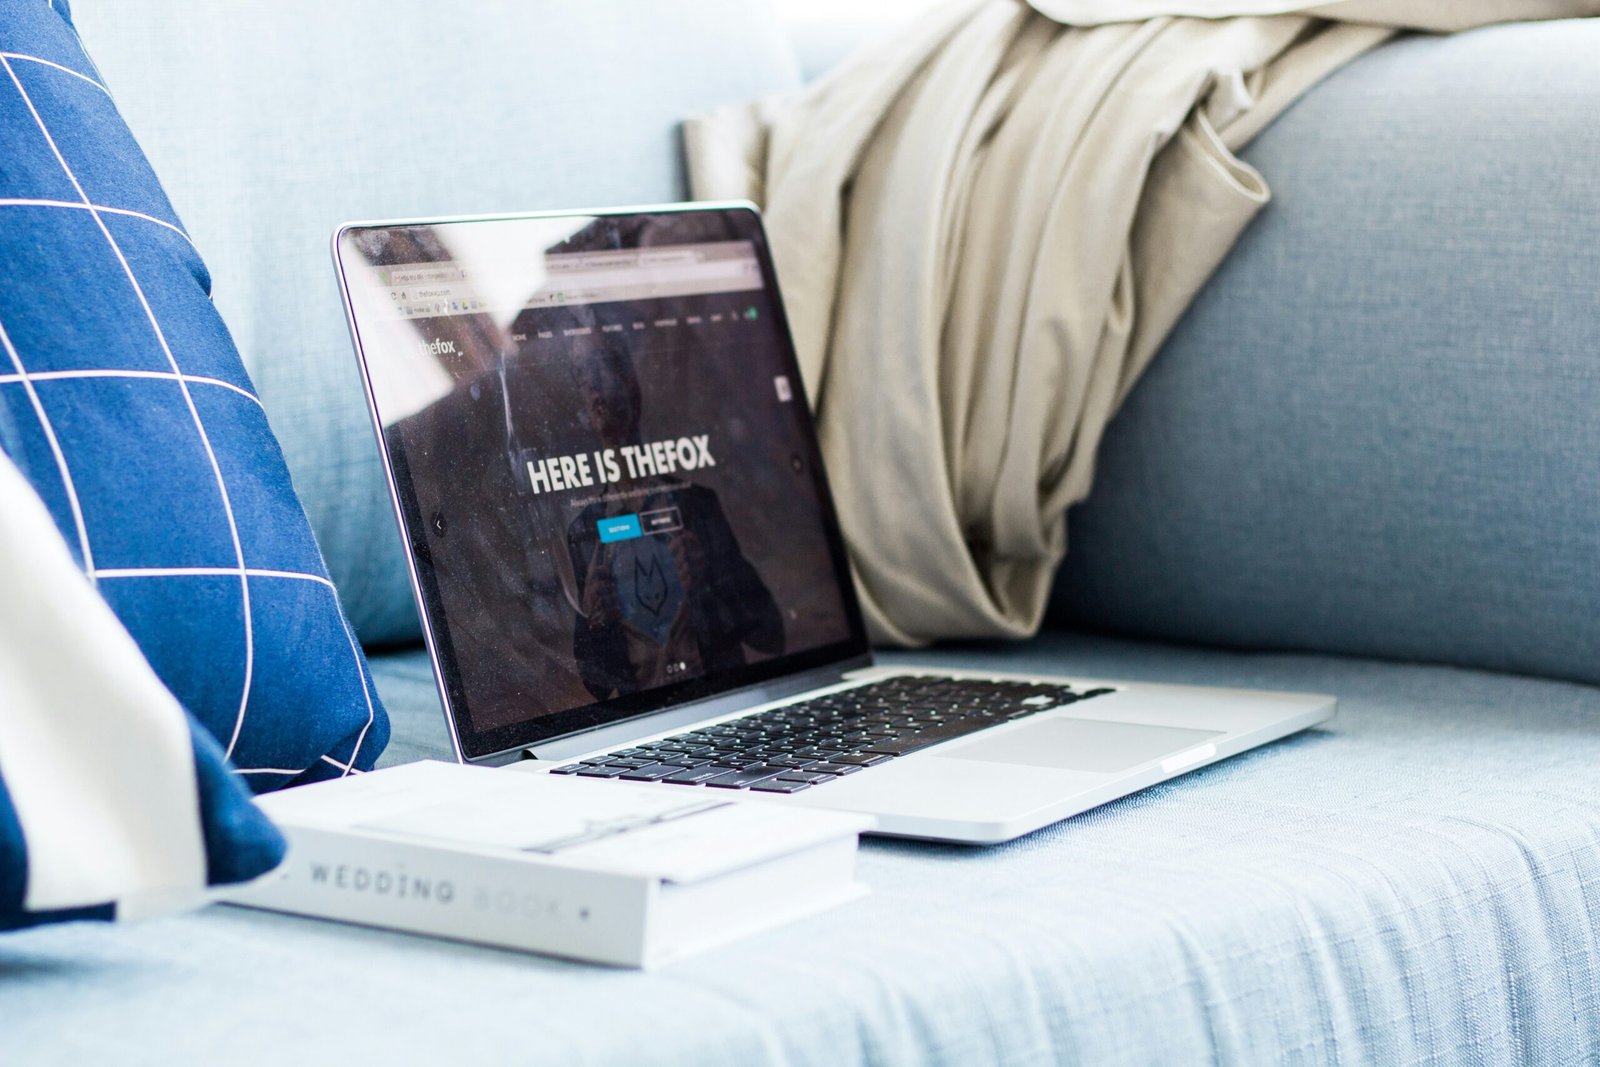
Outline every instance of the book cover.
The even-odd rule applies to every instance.
[[[223,897],[231,903],[624,966],[651,967],[842,902],[865,892],[854,877],[857,834],[872,824],[865,816],[748,801],[662,786],[634,786],[427,761],[268,795],[258,801],[290,838],[290,855],[278,872]]]

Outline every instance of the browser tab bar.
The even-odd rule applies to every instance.
[[[387,266],[378,270],[377,281],[401,319],[479,313],[507,314],[526,309],[759,290],[762,286],[761,268],[754,246],[750,241],[729,241],[688,246],[621,251],[550,254],[517,264],[517,273],[528,279],[516,302],[488,300],[476,290],[468,270],[455,261]],[[507,264],[487,265],[506,274]]]

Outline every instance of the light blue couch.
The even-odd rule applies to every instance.
[[[1027,645],[953,648],[891,658],[1338,693],[1342,714],[1323,729],[1161,786],[997,849],[869,842],[861,866],[872,897],[649,976],[228,908],[129,927],[55,926],[0,939],[0,1063],[750,1063],[1595,1062],[1600,1053],[1600,679],[1600,23],[1515,27],[1388,45],[1318,87],[1249,149],[1278,196],[1194,308],[1111,429],[1094,498],[1072,515],[1072,552],[1050,629]],[[164,0],[77,0],[76,19],[214,273],[217,300],[250,363],[352,617],[376,650],[373,665],[396,725],[386,763],[445,753],[445,734],[412,613],[324,248],[331,227],[349,218],[660,201],[682,195],[674,121],[692,110],[798,84],[801,69],[781,25],[746,0],[445,5],[414,0],[289,0],[250,6]]]

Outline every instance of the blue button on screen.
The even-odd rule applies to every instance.
[[[641,527],[637,513],[600,519],[597,524],[601,543],[611,543],[641,536]]]

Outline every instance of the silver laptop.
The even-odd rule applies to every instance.
[[[348,224],[334,235],[334,256],[439,689],[459,759],[516,768],[871,813],[884,834],[978,843],[999,842],[1331,718],[1333,697],[874,665],[760,218],[749,204],[709,204],[529,215]]]

